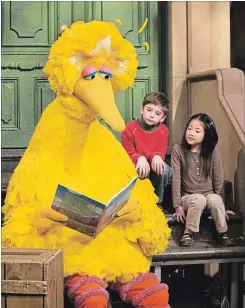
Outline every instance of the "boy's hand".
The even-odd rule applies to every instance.
[[[146,178],[149,174],[150,170],[150,166],[148,162],[144,156],[140,156],[142,157],[139,157],[136,165],[136,170],[140,178],[142,179]]]
[[[183,224],[184,222],[184,221],[186,218],[186,216],[183,206],[179,206],[175,209],[176,215],[176,216],[178,223],[180,220]]]
[[[164,164],[163,160],[159,155],[155,155],[152,159],[151,166],[154,172],[159,175],[163,174],[164,168]]]

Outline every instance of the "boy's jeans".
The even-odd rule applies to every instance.
[[[164,162],[164,170],[163,174],[160,175],[156,174],[152,169],[150,172],[149,178],[155,190],[156,195],[159,197],[159,201],[158,203],[159,205],[162,203],[164,195],[164,191],[172,175],[172,168],[169,166]]]

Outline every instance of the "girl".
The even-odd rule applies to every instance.
[[[227,226],[226,217],[227,213],[235,215],[230,211],[225,212],[225,207],[221,195],[223,184],[223,169],[220,155],[216,146],[218,141],[218,137],[214,123],[212,119],[206,114],[200,113],[192,116],[188,122],[183,136],[181,145],[174,144],[171,160],[173,172],[172,181],[172,188],[173,204],[175,208],[177,220],[183,222],[186,220],[186,225],[184,233],[180,241],[180,246],[190,246],[193,242],[193,234],[199,231],[200,218],[206,206],[210,211],[215,224],[219,239],[222,244],[228,246],[234,243],[227,235]]]

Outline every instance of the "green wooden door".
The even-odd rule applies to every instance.
[[[78,1],[50,2],[12,1],[14,2],[2,2],[2,122],[2,148],[25,148],[28,144],[30,138],[43,110],[54,99],[54,94],[50,89],[42,69],[46,60],[53,42],[58,38],[60,25],[64,24],[69,25],[78,20],[90,21],[97,20],[115,21],[119,17],[124,24],[118,26],[123,35],[131,30],[127,37],[136,47],[140,63],[134,87],[116,94],[117,105],[126,122],[139,116],[139,109],[144,95],[150,91],[157,91],[159,87],[159,81],[158,28],[159,24],[158,17],[158,2],[152,2],[82,2]],[[147,16],[149,20],[148,26],[142,33],[138,34],[138,30]],[[150,44],[150,50],[147,54],[144,45],[145,40]]]

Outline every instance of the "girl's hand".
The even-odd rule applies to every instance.
[[[226,210],[225,213],[226,219],[229,220],[229,216],[230,215],[235,215],[235,213],[234,212],[230,210]],[[228,215],[228,214],[229,214],[229,215]]]
[[[176,217],[178,222],[181,221],[184,225],[184,220],[186,220],[186,216],[183,206],[180,206],[175,209],[176,213]]]
[[[163,168],[164,170],[163,164],[163,160],[159,155],[155,155],[152,159],[151,166],[154,172],[159,175],[163,174]]]
[[[140,156],[142,157],[139,157],[136,165],[136,170],[140,178],[143,179],[147,177],[148,177],[150,170],[150,166],[148,162],[144,156]]]

